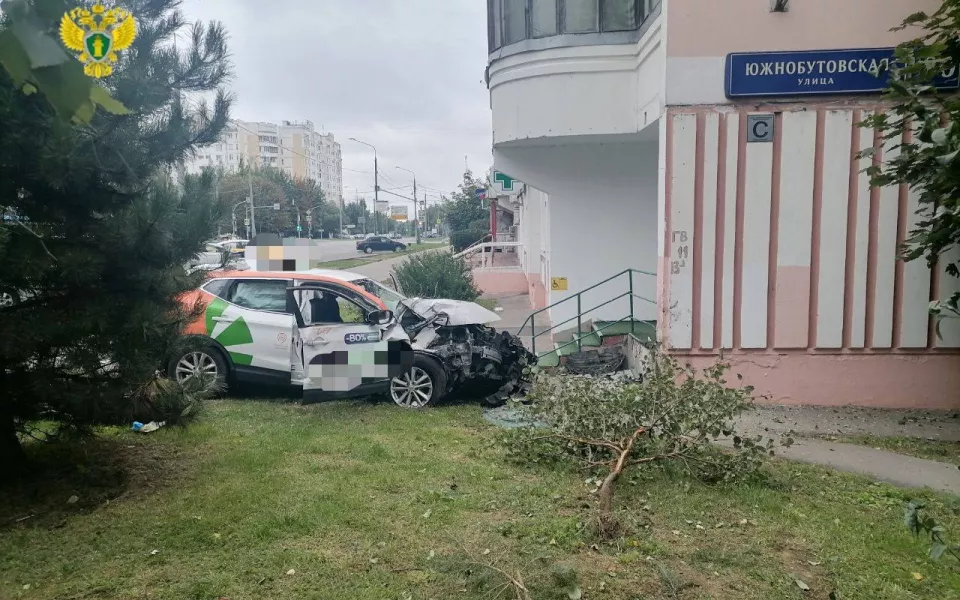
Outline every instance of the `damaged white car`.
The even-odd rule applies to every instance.
[[[413,347],[437,358],[445,368],[448,391],[482,398],[484,403],[490,406],[500,406],[511,396],[525,394],[529,389],[528,368],[536,364],[535,356],[526,349],[517,337],[489,326],[500,319],[496,314],[475,303],[451,300],[407,299],[401,301],[400,322],[411,338]]]
[[[499,406],[512,396],[526,394],[530,387],[529,367],[536,365],[536,357],[524,347],[520,339],[510,333],[496,330],[492,325],[501,320],[497,314],[474,302],[444,299],[406,298],[399,293],[362,275],[346,271],[315,269],[306,273],[334,278],[356,285],[382,300],[395,314],[398,321],[410,337],[413,348],[437,359],[444,368],[446,384],[443,396],[450,394],[480,398],[486,405]],[[397,396],[399,381],[394,381],[390,393],[392,400],[402,405]]]
[[[189,342],[170,360],[167,371],[180,382],[195,377],[213,378],[226,385],[271,384],[301,387],[304,401],[388,394],[397,405],[407,408],[424,408],[451,394],[463,392],[493,405],[502,404],[509,396],[525,392],[529,385],[528,368],[536,361],[515,336],[490,328],[500,317],[475,303],[449,300],[408,299],[370,279],[348,272],[315,270],[303,272],[270,272],[238,271],[213,273],[200,289],[182,299],[186,304],[202,306],[202,312],[184,331]]]

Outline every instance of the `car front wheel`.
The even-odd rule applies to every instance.
[[[367,254],[371,254],[373,251],[372,247],[366,246],[363,251]]]
[[[395,404],[406,409],[421,409],[435,403],[441,399],[445,391],[446,385],[446,376],[441,366],[436,361],[417,354],[410,370],[392,379],[390,385],[390,395]]]

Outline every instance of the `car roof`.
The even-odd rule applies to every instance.
[[[346,271],[331,269],[311,269],[309,270],[294,272],[298,275],[308,276],[313,275],[332,278],[337,280],[351,282],[368,278],[367,277],[357,273]]]
[[[379,298],[351,282],[364,277],[353,273],[349,274],[357,276],[353,279],[349,279],[306,271],[247,271],[222,271],[210,273],[209,279],[287,279],[294,278],[304,280],[331,283],[346,286],[353,291],[360,294],[382,308],[386,308],[384,302]]]

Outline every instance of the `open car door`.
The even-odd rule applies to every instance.
[[[306,281],[290,288],[291,302],[297,306],[296,314],[303,369],[303,401],[310,401],[378,394],[388,390],[390,379],[411,368],[413,359],[408,334],[396,323],[392,311],[384,311],[354,290],[334,283]]]

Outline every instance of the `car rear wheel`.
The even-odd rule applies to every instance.
[[[390,395],[395,404],[406,409],[421,409],[435,403],[441,399],[445,391],[446,385],[446,376],[441,366],[436,361],[417,354],[410,370],[391,380],[390,387]]]
[[[168,376],[182,385],[195,378],[202,377],[208,380],[211,388],[223,389],[226,383],[227,371],[227,365],[220,353],[210,348],[186,350],[170,362]]]

